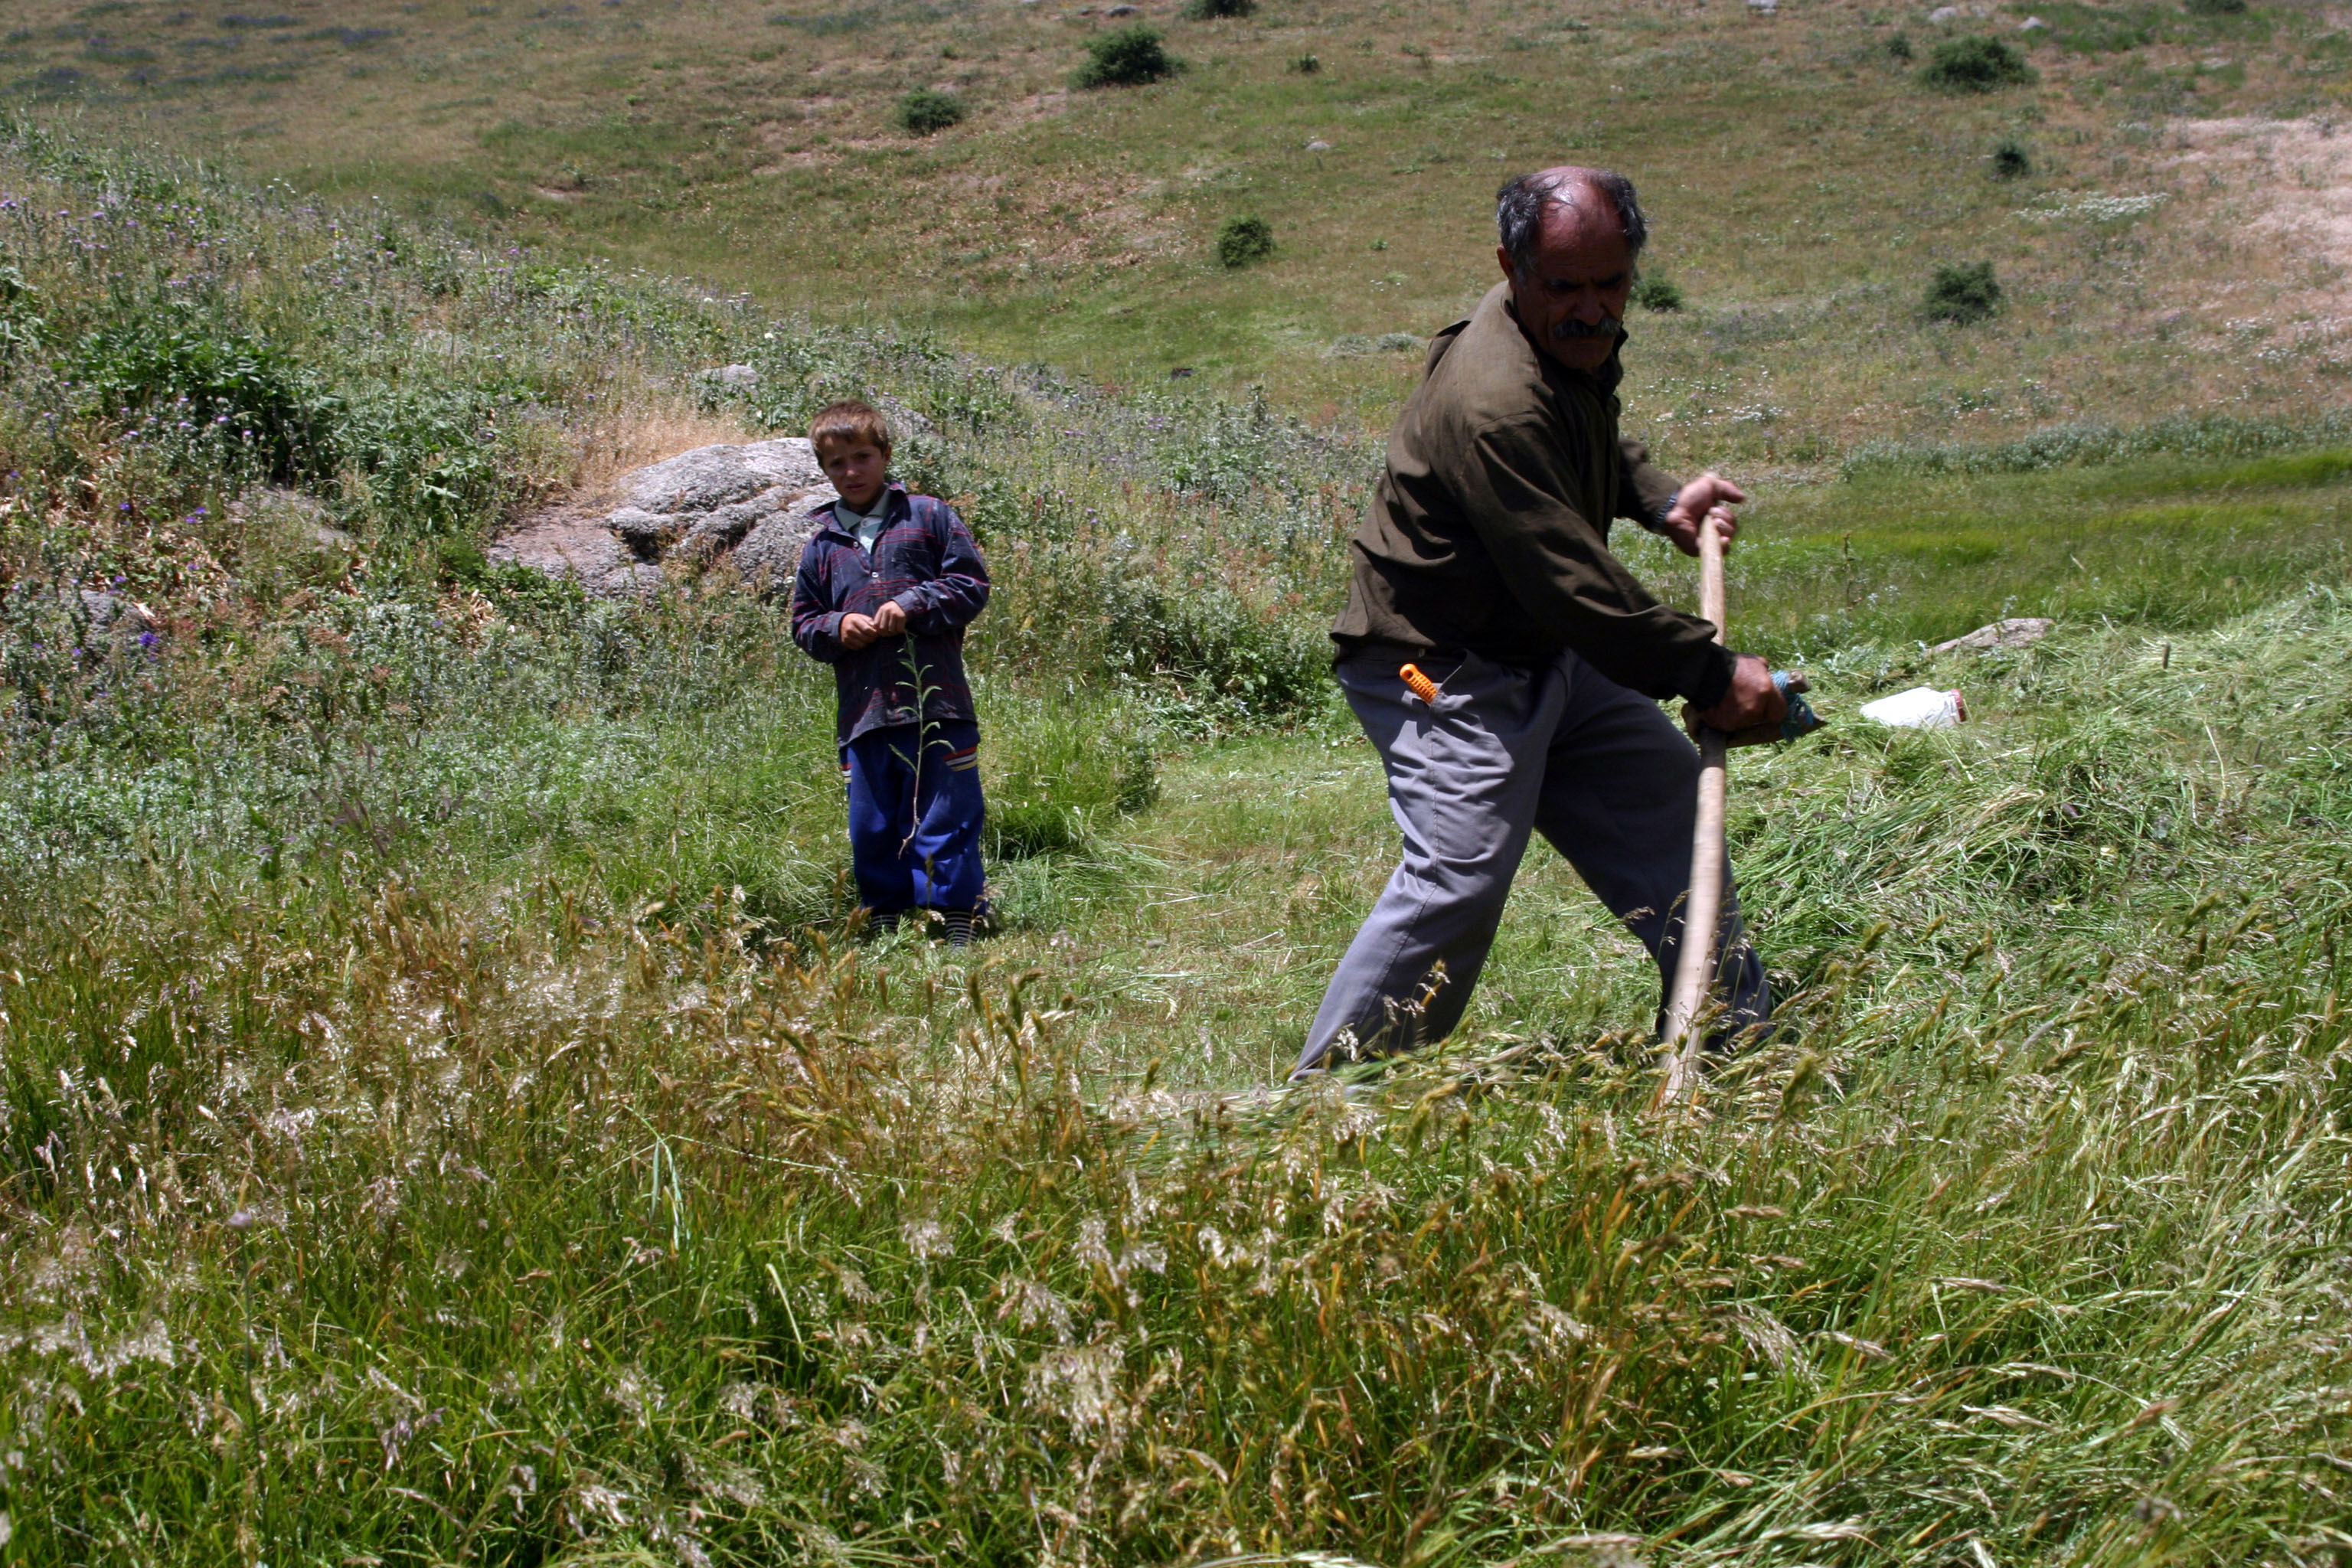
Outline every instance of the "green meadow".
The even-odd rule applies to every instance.
[[[293,5],[266,13],[22,0],[0,24],[0,1564],[1273,1564],[1401,1568],[2343,1563],[2352,1557],[2350,852],[2352,425],[2342,410],[2344,18],[2319,5],[2042,5],[1937,21],[1899,7],[1279,4],[1215,22],[1142,6],[1185,69],[1144,88],[1073,89],[1089,42],[1133,18],[1039,4]],[[1650,965],[1548,849],[1530,855],[1468,1021],[1439,1049],[1283,1087],[1322,984],[1395,861],[1378,764],[1328,681],[1326,630],[1414,346],[1484,289],[1500,176],[1572,155],[1640,178],[1680,308],[1635,312],[1627,421],[1678,468],[1719,464],[1755,491],[1730,567],[1732,640],[1809,670],[1824,732],[1735,756],[1730,847],[1784,1026],[1659,1113]],[[997,584],[972,637],[999,931],[968,952],[853,918],[828,679],[722,568],[604,602],[485,555],[512,521],[695,442],[790,432],[839,395],[882,396],[928,420],[898,465],[972,521]],[[1953,33],[2012,41],[2032,79],[1954,96],[1920,80]],[[1856,710],[1918,683],[1964,690],[1969,724],[1898,733]],[[1989,259],[2002,290],[1989,320],[1931,319],[1934,268]],[[2032,648],[1937,656],[1937,642],[2026,615],[2056,623]],[[1640,535],[1618,542],[1667,598],[1695,598],[1691,564]],[[893,119],[912,88],[953,93],[963,119],[920,137]],[[1272,226],[1272,255],[1227,268],[1216,232],[1244,215]]]
[[[2347,1545],[2345,850],[2345,457],[2240,424],[1856,453],[1848,478],[1770,492],[1735,556],[1736,626],[1811,668],[1830,731],[1738,763],[1733,852],[1784,1003],[1784,1034],[1710,1077],[1690,1118],[1653,1113],[1647,966],[1556,861],[1530,862],[1470,1023],[1444,1050],[1299,1091],[1275,1088],[1325,977],[1394,854],[1373,760],[1328,695],[1320,639],[1373,454],[1260,404],[1129,393],[507,247],[24,128],[6,147],[6,765],[1,792],[0,1552],[30,1563],[2336,1563]],[[499,518],[581,483],[649,428],[785,428],[847,388],[890,395],[936,422],[903,463],[974,518],[1003,584],[978,638],[1002,931],[968,955],[849,922],[827,687],[768,605],[684,576],[646,604],[593,603],[480,554]],[[1929,679],[1969,690],[1970,725],[1904,736],[1853,718],[1869,695]],[[1922,644],[2002,612],[2060,617],[2035,649],[1938,660]],[[695,370],[730,362],[763,374],[724,397]]]
[[[264,13],[190,9],[173,0],[20,0],[0,38],[0,95],[108,138],[150,138],[310,189],[466,220],[486,237],[698,279],[824,314],[937,331],[1002,363],[1042,362],[1132,389],[1182,379],[1233,393],[1255,385],[1309,419],[1379,428],[1414,375],[1416,353],[1376,347],[1458,319],[1494,279],[1490,197],[1505,175],[1566,158],[1617,164],[1636,175],[1655,219],[1650,268],[1682,290],[1682,310],[1638,316],[1631,395],[1674,459],[1817,466],[1869,439],[1995,441],[2053,423],[2210,415],[2295,422],[2344,398],[2345,269],[2326,224],[2352,187],[2334,124],[2352,90],[2352,36],[2324,5],[1979,6],[1958,22],[1928,22],[1926,8],[1823,0],[1762,16],[1741,5],[1399,5],[1391,0],[1269,0],[1248,16],[1203,22],[1160,0],[1123,19],[1065,0],[692,0],[691,4],[290,0]],[[2011,39],[2035,79],[1977,95],[1930,89],[1920,73],[1956,33]],[[1086,91],[1072,85],[1092,43],[1142,22],[1184,68],[1157,84]],[[1958,330],[1921,310],[1936,266],[1991,262],[2006,300],[1994,321]],[[919,136],[895,122],[896,102],[913,89],[942,89],[966,109],[961,123]],[[1219,264],[1215,231],[1243,215],[1271,225],[1272,257],[1239,269]]]

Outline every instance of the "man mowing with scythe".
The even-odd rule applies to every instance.
[[[1741,489],[1711,472],[1678,486],[1618,432],[1622,321],[1647,229],[1630,181],[1609,171],[1563,166],[1511,180],[1497,195],[1502,283],[1432,343],[1424,375],[1391,432],[1384,478],[1355,538],[1349,603],[1334,627],[1338,679],[1385,766],[1403,858],[1331,980],[1296,1070],[1440,1040],[1459,1022],[1491,943],[1531,829],[1543,835],[1649,950],[1671,983],[1689,881],[1699,754],[1656,700],[1684,697],[1702,723],[1730,733],[1782,721],[1788,707],[1764,660],[1722,648],[1709,622],[1659,605],[1607,548],[1612,520],[1629,517],[1696,555],[1702,526],[1734,532]],[[1770,1014],[1769,988],[1727,885],[1717,952],[1727,1037]]]

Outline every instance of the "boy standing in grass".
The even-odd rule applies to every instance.
[[[821,410],[808,431],[818,459],[840,499],[814,514],[815,530],[802,552],[791,606],[793,638],[809,656],[835,667],[838,701],[837,733],[847,783],[849,831],[860,901],[875,926],[887,929],[909,910],[938,911],[951,946],[968,945],[983,889],[981,842],[984,809],[978,773],[979,726],[961,660],[962,630],[983,609],[991,586],[975,541],[953,509],[887,477],[893,440],[882,415],[864,402],[842,402]]]

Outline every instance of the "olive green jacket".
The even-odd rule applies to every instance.
[[[1401,413],[1389,439],[1385,474],[1351,545],[1355,563],[1347,605],[1331,633],[1342,652],[1466,653],[1528,668],[1571,648],[1608,679],[1657,699],[1679,695],[1706,708],[1719,700],[1730,683],[1733,656],[1714,643],[1711,624],[1658,604],[1607,547],[1612,520],[1620,515],[1653,523],[1669,505],[1677,483],[1647,462],[1644,447],[1618,435],[1617,359],[1593,375],[1565,370],[1539,352],[1517,321],[1507,284],[1497,284],[1468,321],[1450,326],[1432,342],[1423,379]]]

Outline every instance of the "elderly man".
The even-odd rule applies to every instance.
[[[1542,834],[1648,949],[1671,984],[1689,871],[1698,754],[1656,700],[1685,698],[1706,723],[1729,731],[1782,719],[1786,707],[1762,659],[1719,647],[1708,622],[1659,605],[1608,549],[1611,521],[1628,517],[1692,554],[1710,515],[1728,531],[1741,490],[1710,472],[1678,487],[1618,432],[1622,321],[1647,229],[1630,181],[1607,171],[1565,166],[1514,179],[1498,193],[1500,285],[1432,343],[1423,377],[1391,430],[1383,479],[1354,542],[1349,604],[1334,627],[1339,683],[1383,762],[1404,857],[1331,981],[1297,1064],[1303,1074],[1339,1056],[1404,1049],[1444,1037],[1463,1016],[1532,829]],[[1727,889],[1719,981],[1731,1030],[1762,1021],[1771,1007],[1765,978]],[[1433,702],[1413,694],[1400,672],[1410,662],[1439,685]]]

